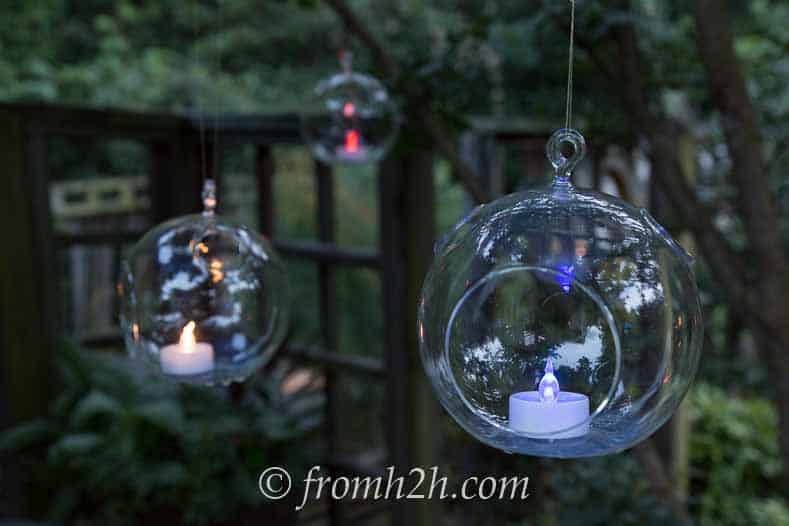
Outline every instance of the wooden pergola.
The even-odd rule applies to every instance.
[[[250,144],[255,150],[254,175],[257,189],[259,230],[271,239],[283,257],[314,263],[318,272],[319,341],[308,347],[289,346],[282,354],[322,368],[326,379],[325,433],[328,455],[325,464],[335,474],[377,474],[391,464],[404,474],[413,466],[429,466],[436,462],[439,430],[435,400],[421,367],[416,336],[416,307],[424,275],[432,257],[434,214],[433,172],[436,155],[426,147],[397,150],[377,166],[378,249],[338,246],[335,241],[336,207],[333,168],[319,162],[314,163],[317,239],[285,239],[275,230],[275,167],[273,147],[302,144],[296,115],[202,117],[83,109],[56,106],[0,104],[0,164],[5,170],[6,191],[0,193],[7,226],[0,272],[3,294],[0,303],[0,336],[3,368],[0,377],[0,415],[2,427],[44,414],[57,386],[53,364],[63,326],[56,307],[60,294],[53,266],[59,252],[77,246],[109,248],[117,276],[123,249],[144,234],[139,225],[98,232],[56,232],[52,223],[49,143],[53,137],[78,137],[98,141],[120,139],[137,142],[147,150],[147,182],[132,182],[147,189],[149,224],[199,210],[203,155],[208,155],[207,167],[222,193],[223,169],[212,140],[223,148]],[[338,350],[338,309],[335,284],[337,267],[372,270],[381,274],[384,357],[359,356]],[[355,375],[366,382],[385,384],[386,454],[372,465],[358,460],[371,457],[360,452],[351,458],[338,456],[337,426],[340,410],[333,390],[339,373]],[[333,502],[329,506],[330,524],[355,523],[381,512],[391,512],[393,524],[432,524],[439,504],[413,501],[366,506],[360,510]],[[544,171],[543,150],[546,132],[480,128],[474,141],[524,144],[534,172]],[[87,348],[122,346],[120,330],[104,334],[84,334],[80,343]],[[480,165],[484,186],[494,195],[505,189]],[[469,153],[484,162],[477,149]]]
[[[6,186],[1,199],[7,226],[1,272],[3,293],[0,305],[0,338],[3,348],[0,381],[2,427],[44,414],[57,386],[53,365],[62,326],[56,307],[60,295],[52,268],[58,252],[76,245],[110,247],[118,269],[122,248],[140,237],[144,232],[129,230],[106,233],[55,234],[52,224],[49,190],[51,178],[47,144],[55,136],[81,136],[97,140],[118,139],[137,141],[148,149],[148,187],[151,223],[198,210],[201,181],[201,135],[226,147],[234,145],[254,145],[259,208],[258,229],[270,238],[283,256],[314,263],[317,267],[320,341],[308,348],[290,347],[283,353],[320,366],[325,369],[327,399],[325,421],[329,456],[325,464],[335,473],[369,474],[392,464],[402,470],[417,464],[438,432],[417,353],[415,307],[422,277],[432,255],[432,153],[424,150],[387,158],[378,168],[379,250],[339,247],[335,242],[335,182],[331,166],[314,163],[318,240],[281,239],[274,230],[274,180],[277,176],[272,151],[274,146],[302,143],[296,115],[205,118],[199,126],[198,117],[83,109],[37,105],[0,105],[0,163],[4,166]],[[386,458],[383,465],[367,465],[336,457],[335,437],[338,408],[333,395],[336,372],[352,373],[369,382],[384,382],[386,395]],[[340,266],[375,270],[383,275],[383,359],[338,352],[335,270]],[[89,335],[80,342],[87,348],[123,344],[120,333]],[[335,503],[330,506],[331,524],[355,522],[352,512]],[[404,505],[392,505],[393,523],[404,524],[412,510]],[[207,163],[222,192],[222,165],[211,158]],[[202,154],[215,152],[209,144]]]

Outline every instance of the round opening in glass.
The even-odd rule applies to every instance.
[[[618,385],[622,360],[619,334],[612,313],[596,293],[576,278],[584,270],[570,266],[555,268],[515,265],[494,270],[469,287],[454,307],[446,331],[444,345],[445,358],[450,367],[452,381],[460,398],[469,409],[492,425],[517,435],[538,439],[576,438],[587,433],[595,417],[605,410]]]

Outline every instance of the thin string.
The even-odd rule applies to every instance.
[[[208,179],[207,172],[207,166],[205,132],[205,125],[203,113],[204,109],[200,101],[202,91],[199,77],[197,77],[197,85],[196,104],[198,115],[199,134],[201,162],[201,172],[203,183]],[[201,59],[199,54],[198,9],[198,1],[196,0],[192,4],[192,28],[194,44],[193,55],[193,66],[197,71],[201,63]]]
[[[214,105],[214,137],[213,144],[214,148],[212,177],[216,176],[220,166],[219,129],[219,108],[221,104],[220,90],[217,90]],[[216,15],[216,31],[215,42],[216,64],[216,73],[218,78],[221,77],[222,57],[221,52],[222,4],[222,0],[217,0]]]
[[[568,67],[567,93],[566,98],[566,111],[565,128],[567,129],[571,128],[572,121],[573,99],[573,80],[574,58],[574,45],[575,23],[575,0],[569,0],[571,5],[570,38],[569,50]]]

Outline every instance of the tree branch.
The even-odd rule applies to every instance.
[[[608,58],[600,55],[597,51],[593,42],[580,32],[576,30],[574,38],[576,48],[583,51],[602,75],[608,80],[612,82],[616,81],[616,76],[614,70],[610,67]],[[562,32],[567,31],[569,21],[567,17],[561,15],[555,10],[551,18],[554,25],[557,30]],[[550,9],[556,4],[548,0],[543,0],[542,4],[544,9]]]
[[[776,146],[772,155],[770,159],[766,162],[765,172],[769,175],[775,168],[779,162],[783,161],[784,157],[789,151],[789,139],[785,139]]]
[[[634,123],[634,128],[641,131],[647,138],[652,148],[651,157],[654,175],[660,188],[669,198],[676,208],[683,222],[690,227],[713,272],[727,289],[733,305],[744,310],[758,307],[759,301],[744,281],[746,265],[742,257],[733,250],[713,222],[715,212],[700,202],[684,176],[680,164],[676,158],[676,148],[673,139],[675,132],[673,123],[657,119],[650,112],[643,79],[642,62],[638,50],[635,32],[632,24],[621,24],[613,28],[610,35],[616,43],[620,53],[618,74],[608,66],[610,61],[593,61],[603,75],[621,88],[626,110]],[[596,57],[592,43],[576,35],[576,43],[591,57]]]
[[[692,232],[705,256],[705,260],[721,283],[725,286],[733,306],[746,311],[759,304],[744,280],[746,266],[741,256],[735,252],[713,222],[715,212],[699,202],[683,174],[680,163],[676,157],[675,131],[671,122],[660,119],[651,114],[643,80],[645,73],[642,69],[643,65],[638,49],[635,30],[632,24],[622,24],[612,29],[612,37],[618,46],[620,71],[618,85],[622,91],[625,109],[633,123],[633,128],[644,134],[651,148],[650,156],[653,169],[653,175],[661,189],[673,203],[682,220]]]
[[[663,502],[667,503],[677,518],[684,524],[692,524],[693,522],[685,507],[677,495],[675,487],[672,481],[668,476],[658,453],[654,445],[650,439],[633,448],[633,452],[644,470],[645,474],[658,498]]]
[[[759,277],[753,284],[754,296],[759,302],[746,317],[750,322],[762,356],[768,366],[768,376],[773,387],[772,395],[777,406],[782,432],[778,435],[784,466],[784,494],[789,495],[789,396],[789,364],[784,356],[789,345],[789,310],[786,305],[789,294],[788,262],[784,248],[778,211],[770,192],[761,132],[751,98],[747,91],[746,81],[736,56],[727,3],[723,0],[696,0],[694,5],[697,41],[712,99],[721,114],[721,120],[732,162],[732,177],[737,185],[750,246],[755,257],[750,263]]]
[[[420,117],[425,128],[442,154],[452,166],[454,175],[465,187],[474,200],[478,203],[484,203],[490,201],[491,198],[479,183],[480,179],[476,174],[461,157],[456,146],[456,143],[445,130],[438,116],[430,111],[422,111]]]
[[[356,16],[344,0],[324,0],[327,5],[332,9],[351,33],[355,34],[364,45],[368,47],[378,62],[381,64],[387,75],[393,79],[399,78],[400,74],[400,69],[397,62],[386,52],[382,46],[368,30],[364,23]]]
[[[749,241],[762,263],[762,271],[780,273],[786,268],[778,216],[775,204],[770,194],[763,154],[763,142],[757,119],[734,48],[727,5],[723,0],[695,0],[695,16],[697,43],[706,73],[707,83],[713,100],[720,112],[722,124],[732,161],[732,175],[739,189],[743,211],[748,220],[746,224]]]

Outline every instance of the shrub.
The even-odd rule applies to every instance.
[[[257,478],[264,467],[279,465],[302,471],[311,460],[306,440],[319,421],[315,415],[322,401],[317,395],[286,397],[280,393],[282,371],[275,371],[253,385],[249,385],[241,396],[232,397],[223,390],[173,384],[135,371],[126,359],[67,350],[60,361],[64,386],[47,419],[25,423],[0,435],[0,453],[16,453],[30,479],[26,485],[50,496],[46,519],[67,523],[134,524],[149,521],[156,523],[213,524],[238,521],[238,517],[252,510],[274,511],[258,491]]]

